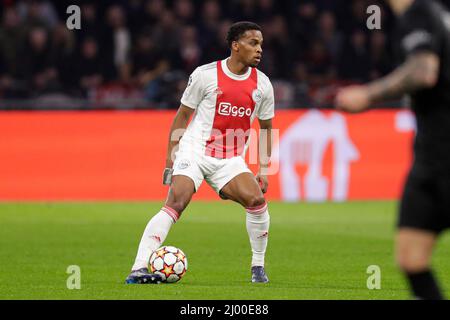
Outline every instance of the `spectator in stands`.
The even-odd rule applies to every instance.
[[[100,54],[99,49],[99,45],[96,39],[91,37],[86,37],[81,44],[81,51],[73,69],[76,71],[76,78],[80,88],[81,88],[83,96],[88,97],[90,93],[102,84],[105,78],[104,75],[105,68],[104,59]]]
[[[257,1],[256,13],[256,18],[255,22],[262,23],[271,19],[274,15],[274,14],[279,15],[279,11],[275,4],[273,0],[261,0]]]
[[[292,35],[295,40],[292,44],[297,46],[297,53],[303,53],[305,48],[309,47],[314,35],[311,31],[311,27],[315,25],[317,18],[317,9],[313,1],[306,1],[299,4],[295,11],[296,14],[292,17],[293,24]]]
[[[235,1],[235,3],[232,7],[229,13],[230,16],[234,18],[235,21],[256,21],[257,19],[257,9],[255,4],[255,0],[241,0],[239,1]]]
[[[0,52],[0,97],[7,97],[8,93],[11,89],[13,85],[13,81],[12,77],[8,74],[6,61],[3,56],[2,52]]]
[[[218,27],[218,31],[215,37],[209,45],[208,44],[209,49],[202,52],[201,60],[203,65],[209,62],[214,61],[221,60],[230,55],[230,51],[228,45],[226,41],[228,31],[232,23],[232,20],[223,20]]]
[[[180,40],[179,38],[183,28],[181,26],[175,17],[174,13],[168,10],[167,10],[162,13],[161,21],[157,26],[153,28],[155,41],[157,43],[160,45],[161,49],[168,57],[171,61],[171,67],[178,69],[183,69],[183,66],[178,56],[176,56],[178,50],[180,46]]]
[[[288,27],[284,18],[280,14],[273,17],[268,26],[270,29],[271,36],[270,40],[268,44],[273,51],[274,56],[276,57],[274,61],[274,69],[271,74],[272,77],[277,78],[289,78],[292,71],[292,62],[294,58],[294,53],[291,48],[292,43],[289,34]]]
[[[320,14],[317,26],[317,33],[316,38],[320,39],[324,44],[327,51],[330,55],[332,59],[333,63],[337,63],[340,55],[342,46],[343,38],[342,34],[336,29],[336,19],[334,13],[330,11],[325,11]]]
[[[73,77],[74,71],[73,65],[76,52],[75,33],[69,31],[64,23],[60,23],[53,29],[50,53],[50,58],[56,69],[59,82],[62,90],[68,93],[74,92],[75,87],[78,85],[75,78]]]
[[[294,100],[297,107],[301,107],[303,108],[312,106],[312,103],[309,94],[310,87],[309,83],[310,83],[308,75],[308,71],[307,66],[303,63],[299,61],[295,63],[292,74],[292,78],[294,93]]]
[[[315,87],[328,85],[327,84],[334,80],[335,74],[335,70],[332,63],[332,58],[330,54],[327,50],[325,44],[321,40],[317,39],[312,42],[310,47],[305,56],[305,63],[308,67],[308,70],[310,85]]]
[[[106,75],[109,80],[116,78],[123,80],[128,80],[127,77],[126,65],[127,67],[131,46],[131,37],[127,25],[124,9],[118,5],[114,5],[109,7],[106,14],[107,24],[107,30],[104,39],[106,40],[103,44],[102,56],[111,67]]]
[[[348,34],[352,33],[355,30],[360,30],[369,31],[366,26],[367,18],[368,17],[366,11],[367,7],[372,4],[367,0],[352,0],[349,7],[347,11],[347,16],[341,20],[341,25],[345,33]]]
[[[195,9],[193,4],[191,0],[175,0],[173,8],[173,12],[176,18],[176,21],[183,25],[196,25]]]
[[[0,86],[4,96],[25,98],[56,89],[67,89],[74,97],[81,92],[85,95],[98,85],[109,84],[135,86],[132,90],[142,90],[151,105],[176,108],[177,88],[185,85],[188,75],[195,66],[227,56],[229,51],[224,39],[230,23],[239,20],[247,20],[259,22],[263,29],[264,39],[263,52],[264,58],[259,68],[274,79],[275,96],[283,98],[284,105],[288,105],[293,92],[308,92],[314,104],[318,101],[315,97],[316,87],[322,85],[330,88],[335,80],[360,81],[377,78],[389,71],[392,54],[385,44],[391,26],[392,16],[379,0],[304,0],[300,1],[250,0],[232,0],[228,1],[208,0],[117,0],[111,1],[81,0],[73,3],[81,6],[81,30],[69,31],[64,27],[67,16],[65,1],[47,0],[9,0],[3,2],[0,29]],[[373,4],[381,5],[383,32],[366,29],[367,6]],[[305,78],[308,82],[308,90],[304,90]],[[449,5],[450,0],[441,0],[444,4]],[[151,35],[143,36],[147,31],[151,29]],[[302,83],[298,89],[297,82]]]
[[[145,13],[144,6],[145,0],[126,0],[128,1],[121,0],[121,2],[124,6],[125,14],[127,18],[127,25],[131,35],[132,35],[132,40],[135,40],[134,34],[135,35],[142,31],[141,30],[147,26],[148,22],[145,17]]]
[[[33,96],[38,95],[59,87],[58,82],[58,74],[53,61],[51,60],[50,51],[50,39],[47,30],[42,27],[35,27],[30,30],[28,37],[28,42],[22,55],[24,58],[22,66],[23,68],[23,74],[27,84],[31,87]]]
[[[21,23],[17,10],[13,7],[7,7],[3,14],[3,22],[0,28],[0,50],[2,54],[4,66],[4,72],[8,74],[9,77],[18,77],[19,67],[22,64],[20,60],[23,51],[26,38],[26,30]]]
[[[339,68],[339,76],[343,79],[358,82],[364,82],[368,80],[369,76],[369,69],[370,61],[369,52],[367,46],[367,36],[362,30],[358,29],[353,31],[347,44],[344,48],[341,57],[338,68]]]
[[[192,73],[194,69],[198,66],[201,58],[202,51],[198,43],[197,29],[192,26],[186,26],[181,30],[180,41],[180,56],[183,63],[183,69],[187,75],[188,74]]]
[[[208,50],[208,44],[212,42],[216,36],[218,29],[219,22],[222,14],[220,5],[217,0],[208,0],[202,5],[202,10],[200,22],[198,30],[190,31],[191,34],[196,33],[200,41],[200,45],[203,50]],[[194,25],[190,27],[195,28]]]
[[[160,22],[162,15],[166,9],[166,6],[164,0],[147,0],[144,10],[145,14],[143,17],[146,20],[142,22],[142,25],[148,26],[152,26],[152,27],[156,25]]]
[[[159,96],[161,79],[165,72],[169,70],[170,65],[168,60],[155,42],[150,31],[146,30],[138,36],[135,50],[132,54],[131,62],[128,67],[129,68],[133,83],[144,90],[146,100],[150,102],[157,102],[160,97]]]
[[[53,5],[50,1],[46,0],[25,0],[19,2],[17,6],[18,12],[21,17],[23,22],[30,28],[38,26],[48,28],[52,28],[56,26],[58,22],[58,16],[55,9]]]
[[[100,23],[98,16],[98,8],[96,2],[85,2],[81,4],[81,24],[82,28],[76,31],[75,34],[80,42],[86,37],[93,37],[97,39],[101,37],[103,29],[102,25]]]
[[[392,70],[392,66],[387,48],[387,43],[385,34],[381,31],[376,31],[371,34],[370,43],[370,79],[373,80],[385,75]]]

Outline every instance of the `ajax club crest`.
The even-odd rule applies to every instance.
[[[261,90],[257,89],[255,89],[252,93],[252,98],[255,103],[259,103],[262,99],[262,94]]]

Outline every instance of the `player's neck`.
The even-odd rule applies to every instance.
[[[415,0],[390,0],[390,5],[395,15],[399,16],[403,14],[412,4]]]
[[[236,59],[236,58],[232,56],[226,60],[226,64],[229,70],[233,73],[237,75],[242,75],[247,73],[249,66],[246,65]]]

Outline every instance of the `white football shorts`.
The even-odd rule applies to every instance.
[[[205,152],[195,151],[190,148],[182,148],[180,145],[180,149],[176,152],[173,168],[174,170],[172,175],[183,175],[192,179],[195,187],[195,191],[197,191],[204,180],[219,194],[220,190],[230,181],[239,174],[247,172],[252,173],[248,167],[243,157],[239,156],[226,159],[221,159],[208,156],[203,153]]]

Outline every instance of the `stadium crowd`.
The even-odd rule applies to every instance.
[[[67,29],[66,20],[70,15],[65,12],[71,1],[28,0],[0,0],[1,9],[0,40],[0,100],[7,101],[25,100],[41,105],[50,105],[51,100],[69,106],[71,101],[88,101],[80,105],[89,108],[103,107],[122,108],[177,108],[189,74],[199,65],[227,57],[228,50],[225,38],[229,27],[234,21],[249,20],[262,25],[264,38],[263,57],[260,68],[272,79],[278,107],[327,107],[336,88],[340,83],[359,82],[377,78],[391,70],[393,57],[389,44],[391,15],[382,2],[363,0],[317,0],[313,1],[237,0],[220,1],[170,0],[75,1],[81,9],[81,30]],[[369,30],[366,25],[367,18],[366,7],[378,3],[382,9],[382,30]],[[10,107],[20,105],[14,102]]]

